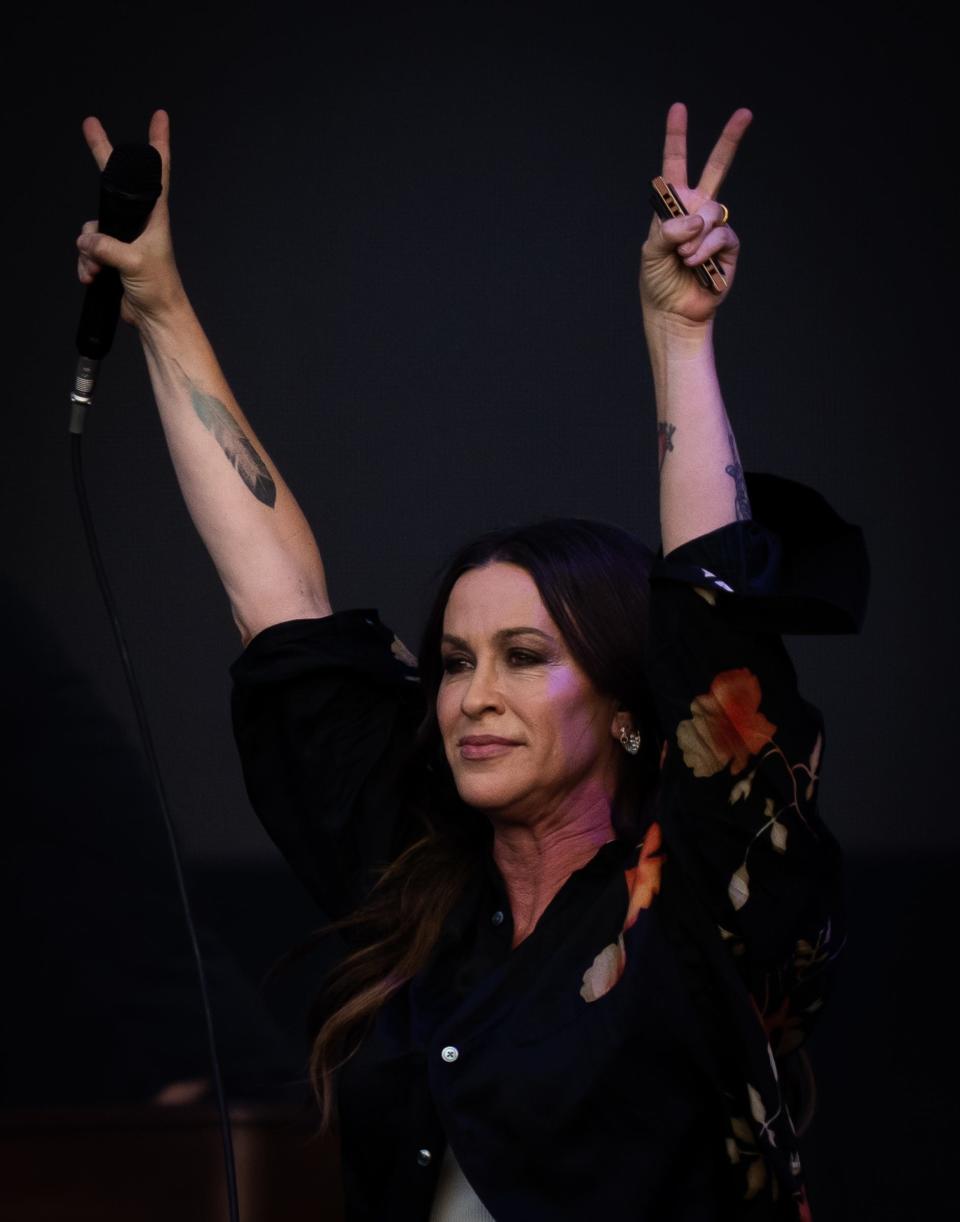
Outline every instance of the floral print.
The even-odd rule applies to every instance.
[[[418,667],[418,661],[416,657],[400,639],[395,633],[390,648],[394,656],[406,666],[415,669]]]
[[[738,1044],[723,1072],[727,1119],[726,1154],[739,1179],[741,1201],[776,1203],[776,1216],[811,1222],[793,1121],[781,1084],[778,1060],[801,1048],[822,1005],[830,966],[844,944],[830,916],[831,886],[823,886],[819,872],[832,864],[833,841],[817,817],[815,797],[823,747],[822,724],[815,709],[798,700],[781,663],[780,640],[731,630],[717,606],[724,596],[689,585],[674,588],[672,655],[666,649],[657,691],[665,736],[660,761],[664,804],[640,845],[637,866],[626,871],[627,911],[618,938],[601,949],[583,975],[579,995],[590,1004],[607,995],[624,976],[630,944],[628,930],[657,900],[676,845],[699,889],[682,902],[705,902],[714,919],[717,950],[707,954],[706,979],[722,978],[721,991],[731,988],[722,960],[734,967],[741,983],[733,998]],[[800,883],[809,885],[810,911],[824,918],[813,924],[805,907],[793,911],[783,905],[780,860],[792,858],[791,874],[798,898],[806,895]],[[731,656],[730,639],[743,641],[742,665],[701,667],[698,662]],[[780,932],[793,935],[778,958],[769,952]],[[684,694],[678,676],[690,683]]]
[[[623,933],[634,925],[641,910],[650,907],[660,887],[662,865],[665,858],[659,855],[662,839],[660,826],[655,820],[638,846],[640,853],[636,866],[625,871],[629,901],[623,928],[616,942],[604,947],[584,974],[580,994],[586,1002],[594,1002],[611,990],[622,976],[626,965],[626,954]]]
[[[815,842],[822,838],[815,827],[814,798],[823,744],[820,726],[800,761],[793,763],[776,739],[781,727],[764,711],[764,685],[755,665],[717,670],[706,688],[689,701],[689,716],[677,720],[673,737],[691,782],[718,781],[724,773],[735,779],[726,796],[725,808],[738,813],[733,824],[744,842],[742,861],[726,877],[727,917],[716,925],[720,939],[748,985],[750,1007],[764,1034],[767,1066],[754,1052],[752,1072],[767,1068],[764,1079],[743,1080],[729,1092],[727,1154],[741,1175],[742,1195],[745,1202],[767,1192],[772,1202],[780,1199],[782,1185],[763,1156],[764,1149],[786,1159],[795,1213],[802,1222],[810,1221],[794,1125],[781,1091],[777,1060],[801,1047],[823,999],[825,968],[840,949],[832,945],[830,920],[811,937],[796,936],[789,961],[758,970],[751,954],[751,929],[765,920],[762,913],[752,916],[752,869],[762,879],[765,891],[776,895],[769,875],[773,859],[789,854],[794,836],[810,833]],[[751,855],[764,841],[774,856],[752,862]],[[790,741],[797,744],[797,726],[790,725]],[[807,779],[801,793],[798,782]]]
[[[691,704],[692,718],[681,722],[677,728],[676,737],[686,763],[698,777],[710,776],[729,766],[734,776],[743,770],[749,758],[771,740],[777,728],[759,712],[761,693],[758,678],[746,667],[722,672],[715,676],[708,692],[697,696]]]
[[[626,957],[622,933],[616,943],[611,943],[598,953],[592,964],[584,974],[580,994],[587,1003],[596,1001],[612,989],[622,976],[625,967]]]

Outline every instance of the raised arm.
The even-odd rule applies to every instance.
[[[715,198],[731,164],[740,139],[752,119],[750,110],[740,109],[732,115],[710,155],[697,186],[688,186],[686,148],[687,111],[683,103],[675,103],[668,112],[662,174],[675,189],[691,216],[665,221],[654,216],[642,253],[640,288],[646,337],[654,376],[659,440],[660,512],[663,553],[732,521],[749,519],[751,512],[736,444],[719,388],[713,352],[713,316],[731,288],[740,244],[729,225],[722,224],[723,209]],[[718,261],[727,281],[727,289],[718,296],[702,287],[691,269],[712,256]]]
[[[189,512],[217,568],[244,644],[266,626],[287,620],[331,615],[322,560],[314,536],[298,505],[237,404],[183,288],[173,255],[168,208],[170,162],[168,114],[160,109],[152,117],[148,136],[163,161],[163,192],[141,237],[130,245],[96,233],[96,222],[87,222],[78,240],[80,281],[89,284],[103,263],[118,268],[124,285],[122,316],[138,328],[171,457]],[[84,135],[100,169],[112,151],[106,132],[96,118],[84,120]]]

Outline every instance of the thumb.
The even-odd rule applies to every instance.
[[[134,272],[139,264],[139,255],[130,244],[104,234],[93,232],[80,234],[76,243],[78,250],[88,258],[105,265],[115,268],[121,272]]]

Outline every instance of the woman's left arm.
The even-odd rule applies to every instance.
[[[753,114],[744,108],[732,114],[713,150],[696,187],[687,184],[686,143],[687,113],[683,103],[675,103],[668,112],[662,173],[691,215],[665,222],[654,216],[642,255],[640,287],[646,337],[655,383],[659,448],[661,534],[664,553],[732,521],[749,519],[751,510],[736,445],[718,384],[713,351],[713,317],[732,286],[740,243],[729,225],[723,223],[724,209],[715,198]],[[720,295],[703,288],[692,269],[712,257],[719,264],[728,284]]]

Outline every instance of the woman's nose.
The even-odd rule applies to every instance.
[[[467,716],[476,717],[488,709],[502,710],[503,702],[499,686],[497,669],[493,664],[478,663],[470,675],[469,682],[465,685],[461,706],[463,711]]]

